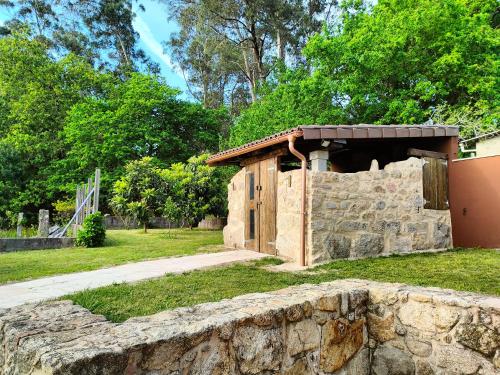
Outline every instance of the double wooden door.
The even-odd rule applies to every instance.
[[[245,232],[246,248],[257,251],[269,254],[276,254],[275,242],[276,238],[276,203],[277,181],[277,158],[273,157],[250,164],[246,166],[245,214],[246,212]]]

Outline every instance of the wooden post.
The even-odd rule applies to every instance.
[[[81,186],[77,185],[76,190],[75,209],[75,213],[76,213],[80,205],[80,187]],[[75,220],[75,225],[79,225],[79,217],[78,214]]]
[[[81,193],[80,198],[81,196],[80,205],[83,204],[86,194],[86,184],[82,184]],[[83,207],[79,214],[80,216],[80,225],[83,224],[83,223],[85,216],[84,208]]]
[[[97,167],[95,173],[94,190],[95,188],[94,193],[93,209],[93,213],[96,213],[99,209],[99,199],[100,179],[100,169],[98,168]]]
[[[88,216],[92,211],[92,197],[88,199],[85,206],[85,216]],[[85,198],[91,193],[93,183],[92,178],[88,178],[87,189],[87,190]]]

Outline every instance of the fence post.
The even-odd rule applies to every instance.
[[[76,191],[75,208],[75,213],[76,213],[80,204],[80,187],[78,184],[76,187]],[[75,221],[75,225],[79,225],[79,217],[77,216]]]
[[[93,213],[96,213],[99,209],[99,199],[100,179],[100,169],[98,168],[96,168],[95,172],[94,191],[93,211]]]
[[[22,234],[23,227],[23,223],[24,215],[21,211],[20,213],[18,213],[17,225],[16,232],[16,236],[20,238],[20,237],[24,236]]]
[[[80,193],[81,200],[80,201],[80,205],[82,204],[85,198],[86,194],[86,184],[82,184],[82,185]],[[80,220],[80,225],[84,224],[83,223],[84,217],[84,208],[81,208],[83,209],[79,212]]]
[[[85,217],[92,213],[92,197],[90,197],[87,201],[85,208]],[[92,189],[92,185],[93,183],[92,178],[88,178],[87,186],[87,190],[85,198],[91,193]]]
[[[39,218],[38,233],[38,237],[48,237],[49,233],[49,210],[40,209],[39,212]]]

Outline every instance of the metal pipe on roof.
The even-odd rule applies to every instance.
[[[295,149],[295,144],[296,136],[292,134],[288,136],[288,144],[290,152],[299,159],[301,160],[302,181],[301,204],[301,214],[300,223],[301,227],[300,238],[300,251],[299,262],[301,266],[305,266],[305,232],[306,228],[305,226],[306,204],[306,191],[307,165],[307,161],[305,156]]]

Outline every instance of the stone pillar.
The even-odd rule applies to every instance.
[[[18,237],[22,237],[23,223],[24,215],[22,212],[18,214],[17,225],[16,232],[16,236]]]
[[[39,211],[39,218],[38,233],[38,237],[48,237],[49,233],[49,210],[46,210],[42,209],[40,210]]]
[[[311,170],[314,171],[326,171],[328,170],[328,166],[329,154],[328,150],[318,150],[310,152],[309,157],[311,161]]]

